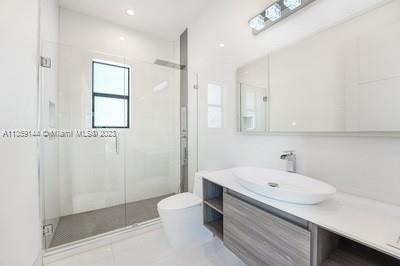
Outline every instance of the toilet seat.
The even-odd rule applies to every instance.
[[[179,210],[193,207],[198,206],[202,204],[202,199],[192,193],[186,192],[184,193],[178,194],[167,198],[162,200],[158,203],[158,208],[162,210]]]

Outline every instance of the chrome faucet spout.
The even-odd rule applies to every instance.
[[[281,160],[287,160],[287,171],[289,172],[296,173],[296,155],[294,151],[284,151],[282,155],[280,157]]]
[[[286,160],[288,155],[286,154],[282,154],[280,157],[281,160]]]

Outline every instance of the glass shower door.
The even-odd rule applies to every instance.
[[[128,75],[125,70],[119,71],[120,68],[126,66],[124,58],[99,53],[68,46],[45,42],[42,46],[42,56],[51,58],[51,67],[41,67],[41,129],[43,133],[41,139],[41,171],[43,207],[45,242],[47,248],[56,247],[105,233],[126,226],[125,191],[125,158],[123,128],[129,120],[126,113],[129,106],[128,87]],[[95,62],[100,62],[109,67],[96,69]]]

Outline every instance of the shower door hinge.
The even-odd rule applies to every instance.
[[[198,85],[196,84],[192,86],[194,87],[193,88],[196,90],[198,90]]]
[[[53,224],[46,224],[48,225],[44,225],[43,228],[43,235],[46,236],[53,234]]]
[[[47,57],[45,57],[41,56],[40,59],[40,63],[41,67],[50,68],[51,68],[51,58]]]
[[[263,102],[267,102],[268,101],[268,97],[267,96],[263,96]]]

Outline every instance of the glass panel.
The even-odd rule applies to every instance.
[[[164,198],[179,192],[180,178],[180,87],[179,70],[140,61],[133,59],[128,59],[126,63],[132,66],[134,81],[133,92],[131,96],[131,119],[134,126],[124,131],[126,142],[126,159],[129,163],[125,165],[126,177],[127,224],[139,223],[152,219],[158,218],[157,203]]]
[[[208,84],[208,104],[211,105],[222,105],[222,91],[221,86],[214,84]]]
[[[93,91],[98,93],[102,93],[122,95],[127,95],[129,83],[129,67],[114,61],[106,61],[97,59],[93,61]]]
[[[211,128],[221,128],[222,126],[222,107],[218,107],[210,106],[208,108],[208,127]]]
[[[194,187],[194,179],[195,173],[199,171],[198,164],[198,145],[199,147],[198,138],[199,134],[198,130],[198,109],[199,85],[201,76],[197,73],[192,72],[188,72],[188,130],[189,134],[188,141],[188,178],[188,185],[189,191],[193,191]]]
[[[47,225],[55,231],[61,214],[61,200],[59,172],[59,144],[60,142],[58,138],[47,138],[41,137],[40,142],[40,176],[42,196],[44,198],[41,209],[43,221],[43,225]],[[52,58],[52,68],[41,68],[41,74],[40,103],[41,124],[40,126],[42,130],[58,130],[60,127],[59,122],[59,118],[57,114],[59,108],[58,89],[57,90],[58,82],[58,65],[56,64],[58,57],[58,45],[49,43],[43,43],[41,55]],[[54,234],[46,234],[45,239],[46,247],[49,247]]]
[[[94,96],[94,127],[128,127],[128,118],[127,114],[128,104],[128,100],[124,99],[115,98],[107,97],[102,97]]]

